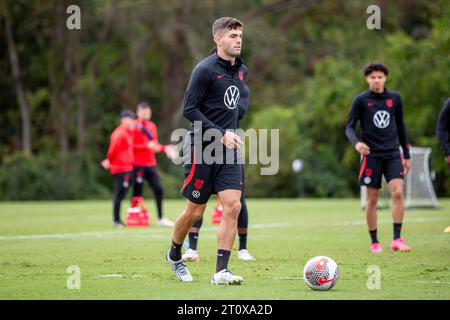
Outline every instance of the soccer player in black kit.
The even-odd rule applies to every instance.
[[[448,98],[441,110],[438,119],[436,127],[436,134],[440,142],[440,145],[444,153],[445,158],[445,162],[450,170],[450,98]],[[450,225],[443,231],[450,234]]]
[[[389,73],[387,66],[379,62],[372,62],[365,67],[363,72],[369,85],[369,90],[362,92],[354,98],[348,117],[345,131],[346,135],[355,148],[362,156],[359,178],[360,186],[367,186],[367,196],[365,208],[367,223],[371,239],[371,251],[375,253],[381,253],[382,249],[377,238],[377,202],[383,174],[386,179],[392,200],[392,209],[394,236],[390,248],[395,251],[412,251],[400,236],[404,215],[404,197],[403,193],[404,177],[411,168],[411,164],[409,148],[403,116],[403,109],[402,100],[399,94],[386,89],[384,85]],[[357,138],[355,130],[359,120],[361,131],[361,139]],[[399,150],[399,143],[403,151],[403,157]]]
[[[241,199],[241,210],[239,214],[237,224],[238,228],[239,242],[238,259],[246,261],[255,260],[255,258],[251,255],[247,249],[248,218],[248,211],[246,203],[245,190],[244,164],[241,164],[242,172],[242,183],[243,181]],[[189,249],[182,256],[183,261],[189,261],[196,262],[200,261],[200,258],[197,249],[199,234],[204,219],[202,218],[195,222],[190,230],[188,235],[189,239]],[[245,85],[242,93],[241,93],[238,107],[239,109],[239,115],[238,120],[242,119],[248,109],[250,94],[249,88]],[[239,121],[237,126],[239,128]]]
[[[228,262],[237,230],[237,220],[241,207],[242,174],[237,151],[242,142],[236,133],[239,111],[238,107],[240,95],[247,79],[247,70],[239,56],[241,51],[243,31],[243,24],[239,20],[229,17],[224,17],[215,21],[212,28],[213,39],[217,47],[217,53],[210,55],[198,63],[193,70],[184,98],[183,107],[183,116],[191,122],[189,138],[183,147],[184,159],[188,153],[191,160],[184,164],[184,169],[186,178],[182,188],[182,194],[187,200],[185,209],[176,220],[171,245],[166,257],[177,277],[182,281],[186,282],[194,280],[182,259],[181,247],[193,223],[202,218],[208,200],[213,192],[217,194],[223,206],[223,216],[217,232],[218,245],[216,265],[216,270],[211,280],[212,284],[224,284],[229,285],[242,284],[243,277],[235,275],[228,270]],[[220,145],[224,150],[214,154],[214,159],[221,159],[212,163],[202,158],[212,144]],[[202,134],[213,133],[220,138],[210,141]],[[201,133],[198,129],[197,124],[201,124]]]

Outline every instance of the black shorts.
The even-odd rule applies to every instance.
[[[159,180],[159,171],[157,166],[136,166],[135,164],[134,168],[133,172],[134,172],[135,183],[143,183],[144,179],[158,178]]]
[[[243,182],[242,179],[242,171],[241,164],[235,163],[229,164],[225,163],[221,164],[216,164],[196,163],[195,158],[195,153],[192,151],[191,162],[183,165],[185,180],[181,192],[183,196],[192,202],[199,204],[206,204],[211,195],[226,190],[233,189],[242,191]],[[194,146],[191,146],[191,150],[193,150]]]
[[[396,153],[381,156],[377,155],[371,155],[363,156],[361,162],[361,166],[359,176],[359,180],[360,186],[364,186],[372,188],[380,189],[382,182],[382,174],[388,183],[393,179],[404,179],[404,169],[402,164],[402,160],[400,152]]]

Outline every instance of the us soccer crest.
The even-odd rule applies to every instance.
[[[239,79],[242,81],[244,80],[244,74],[243,70],[240,69],[238,72]]]
[[[387,99],[386,102],[387,107],[392,108],[393,106],[393,99]]]
[[[194,188],[198,190],[202,188],[204,183],[204,181],[200,179],[196,179],[194,183]]]

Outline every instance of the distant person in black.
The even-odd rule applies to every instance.
[[[379,62],[372,62],[365,67],[363,72],[369,85],[369,90],[362,92],[354,98],[348,117],[345,131],[346,135],[355,148],[362,156],[359,178],[360,186],[367,186],[367,195],[365,211],[368,227],[372,242],[370,251],[381,254],[382,250],[377,238],[377,202],[383,174],[387,182],[392,200],[392,213],[394,225],[394,238],[389,247],[395,251],[411,251],[411,247],[407,245],[400,236],[404,215],[404,196],[403,191],[404,177],[411,168],[410,152],[403,117],[403,107],[402,100],[399,94],[386,89],[384,85],[389,73],[387,66]],[[358,121],[360,122],[361,140],[357,136],[355,130]],[[403,158],[399,150],[400,144],[403,151]]]
[[[239,20],[229,17],[224,17],[215,21],[212,28],[213,39],[217,47],[217,52],[200,61],[193,71],[184,97],[183,116],[191,122],[190,139],[184,146],[183,157],[190,154],[190,158],[184,166],[185,180],[182,190],[182,195],[188,199],[185,209],[176,221],[170,249],[167,253],[166,257],[177,277],[182,281],[193,281],[192,276],[183,261],[181,251],[182,245],[193,223],[202,218],[208,200],[213,192],[217,194],[223,206],[223,216],[217,232],[218,244],[216,270],[211,280],[211,284],[242,284],[243,277],[232,274],[228,268],[228,262],[237,230],[237,219],[241,208],[242,174],[237,149],[243,142],[235,132],[238,123],[240,95],[247,79],[247,69],[239,57],[242,45],[243,25]],[[219,146],[222,151],[214,152],[213,163],[204,158],[204,153],[212,146]],[[203,137],[203,133],[213,133],[218,138],[211,141]],[[201,124],[201,131],[196,125]]]
[[[445,158],[445,162],[450,170],[450,98],[448,98],[441,110],[438,119],[436,127],[436,134],[440,142],[441,147],[444,153]],[[450,234],[450,225],[443,231]]]
[[[440,145],[444,153],[446,163],[450,170],[450,97],[444,104],[439,114],[439,115],[436,127],[436,134],[440,142]]]

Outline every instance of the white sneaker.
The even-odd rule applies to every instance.
[[[189,282],[193,281],[193,279],[187,267],[184,263],[183,260],[176,261],[172,261],[169,256],[169,250],[166,255],[166,258],[175,273],[175,274],[181,281],[185,282]]]
[[[241,276],[233,275],[228,269],[224,269],[214,274],[211,280],[211,283],[215,285],[239,285],[243,282],[243,278]]]
[[[238,251],[238,259],[246,261],[255,260],[256,260],[248,251],[247,249],[242,249]]]
[[[121,221],[114,221],[113,223],[113,227],[119,228],[123,228],[127,226]]]
[[[164,217],[162,219],[158,219],[156,223],[156,224],[160,226],[164,226],[173,227],[175,223],[170,220]]]
[[[195,250],[189,248],[182,256],[182,260],[186,262],[199,262],[200,260],[200,256],[199,258],[198,252],[199,251]]]

